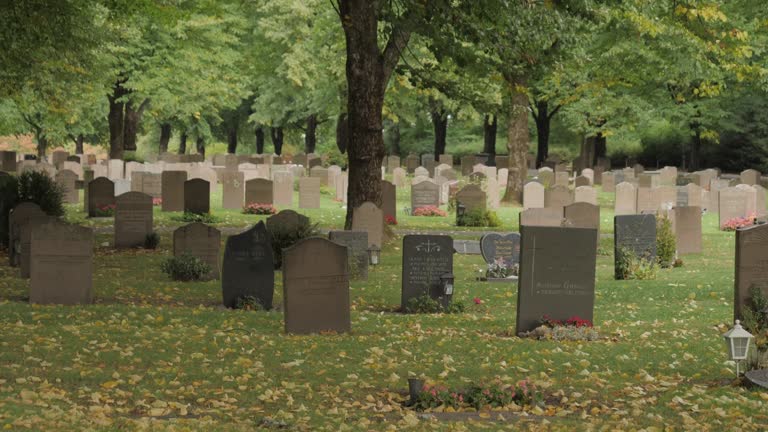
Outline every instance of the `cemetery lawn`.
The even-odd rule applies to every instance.
[[[734,234],[716,231],[717,215],[705,215],[704,254],[683,257],[684,267],[660,271],[655,281],[613,281],[612,240],[612,203],[601,193],[603,236],[597,262],[595,325],[605,339],[597,342],[536,341],[513,337],[517,284],[490,284],[474,280],[486,269],[479,255],[455,255],[456,296],[467,308],[465,313],[450,315],[406,315],[394,312],[400,302],[401,238],[384,248],[382,265],[369,271],[369,281],[351,281],[352,333],[345,335],[285,336],[282,311],[250,312],[221,309],[220,282],[183,283],[170,281],[159,271],[159,263],[170,254],[172,228],[183,225],[156,211],[155,223],[162,238],[160,250],[117,252],[102,243],[111,244],[111,219],[84,221],[98,228],[94,281],[96,304],[88,307],[32,306],[27,303],[28,283],[16,277],[16,269],[0,265],[0,430],[197,430],[218,431],[285,430],[635,430],[765,430],[768,426],[767,393],[734,385],[734,367],[727,362],[721,335],[732,323]],[[543,406],[467,413],[438,412],[426,419],[400,406],[407,397],[407,377],[414,375],[455,388],[498,380],[511,384],[528,377],[540,386],[545,399]],[[341,205],[324,196],[320,210],[302,211],[325,228],[340,228],[344,215]],[[407,217],[399,214],[398,230],[460,230],[447,218]],[[241,228],[263,218],[214,209],[223,221],[218,228]],[[505,224],[498,230],[516,230],[518,209],[504,208],[498,212]],[[276,274],[275,305],[282,304],[281,274]],[[82,218],[69,210],[70,221]],[[211,200],[216,208],[221,198],[214,195]],[[477,238],[469,232],[456,238]],[[401,195],[398,209],[408,204]]]

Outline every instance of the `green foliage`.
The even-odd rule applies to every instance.
[[[6,176],[0,176],[0,245],[8,247],[9,231],[9,211],[19,202],[18,193],[18,182],[16,177],[11,175]]]
[[[308,238],[320,235],[320,231],[317,223],[313,223],[307,219],[306,222],[301,223],[294,229],[288,229],[278,225],[278,228],[267,223],[267,228],[271,234],[274,259],[276,269],[282,268],[282,250],[290,247],[299,241]]]
[[[208,264],[196,257],[185,253],[177,257],[170,257],[161,263],[161,271],[169,276],[172,280],[185,282],[203,280],[212,270]]]
[[[176,214],[170,218],[175,221],[191,223],[192,222],[199,222],[209,224],[213,224],[218,223],[222,220],[220,218],[212,214],[208,213],[204,214],[200,214],[189,212],[185,212],[177,216]]]
[[[630,250],[625,248],[622,248],[617,251],[617,255],[615,261],[615,267],[616,279],[627,279],[648,280],[655,279],[658,267],[655,261],[646,256],[638,256]]]
[[[657,220],[656,243],[657,255],[657,262],[661,268],[668,268],[672,266],[675,260],[676,252],[676,237],[672,229],[672,223],[670,219],[666,217],[658,217]]]
[[[405,312],[408,313],[424,314],[445,313],[451,314],[454,313],[463,313],[466,308],[462,301],[451,301],[446,309],[440,299],[434,299],[427,294],[423,294],[423,295],[409,299],[406,305]]]
[[[514,404],[518,406],[529,405],[534,405],[542,400],[542,395],[533,382],[526,380],[522,380],[513,385],[504,384],[500,382],[489,385],[479,385],[475,384],[465,389],[453,389],[440,385],[425,385],[418,394],[414,401],[410,401],[406,404],[419,411],[441,408],[463,409],[470,408],[477,410],[491,408],[503,408]]]
[[[744,328],[755,336],[754,342],[756,349],[748,362],[749,369],[756,369],[762,367],[768,356],[768,316],[765,311],[768,311],[768,298],[759,286],[752,285],[749,289],[749,299],[742,309],[742,324]]]
[[[152,250],[156,249],[159,245],[160,241],[160,237],[158,233],[156,232],[151,232],[145,236],[144,247],[144,249]]]
[[[27,171],[18,176],[18,198],[19,202],[26,201],[30,201],[38,204],[45,213],[52,216],[61,216],[64,214],[63,199],[63,190],[47,173],[38,171]]]
[[[237,299],[235,303],[235,309],[245,310],[250,311],[264,311],[265,309],[261,303],[256,297],[252,296],[242,296]]]
[[[501,222],[496,213],[490,210],[477,208],[466,212],[463,216],[457,219],[457,226],[480,227],[496,227],[501,225]]]

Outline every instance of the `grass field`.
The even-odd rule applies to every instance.
[[[157,211],[154,222],[162,237],[160,250],[117,252],[111,248],[110,219],[86,220],[75,206],[68,209],[67,219],[98,227],[94,281],[96,304],[85,307],[35,306],[27,304],[28,282],[17,278],[17,269],[0,266],[0,428],[8,430],[198,430],[217,431],[284,430],[689,430],[764,430],[768,428],[767,393],[734,385],[734,368],[728,364],[721,335],[732,323],[734,235],[717,231],[716,214],[704,216],[704,254],[684,257],[684,267],[660,271],[655,281],[613,281],[612,238],[603,238],[597,262],[595,325],[605,339],[597,342],[535,341],[513,337],[517,291],[516,284],[491,284],[474,281],[485,266],[481,256],[455,255],[456,298],[468,305],[466,313],[451,315],[405,315],[392,312],[400,300],[401,255],[399,238],[384,248],[382,265],[370,270],[368,282],[351,281],[352,334],[343,335],[285,336],[282,313],[233,311],[220,308],[220,282],[183,283],[170,281],[159,271],[159,263],[171,253],[171,228],[182,224]],[[402,407],[407,388],[406,379],[414,374],[453,387],[498,380],[510,383],[529,377],[543,389],[546,405],[513,410],[463,413],[437,412],[428,419]],[[320,210],[301,211],[325,228],[341,228],[344,216],[342,206],[324,195]],[[398,230],[457,230],[451,218],[420,218],[398,215]],[[263,218],[215,209],[223,227],[245,227]],[[612,202],[609,194],[600,194],[602,233],[612,233]],[[516,230],[518,209],[505,207],[498,212],[505,225],[499,230]],[[282,304],[281,275],[277,275],[275,304]],[[408,195],[400,195],[399,209],[408,204]],[[219,194],[211,197],[215,208],[220,202]],[[462,238],[478,237],[468,232]]]

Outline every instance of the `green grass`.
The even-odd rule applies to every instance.
[[[598,330],[612,339],[588,343],[533,341],[506,336],[515,328],[516,285],[475,282],[475,277],[486,268],[480,256],[455,255],[456,296],[468,305],[467,313],[447,315],[404,315],[391,312],[400,302],[401,246],[399,239],[384,248],[382,265],[370,270],[368,282],[351,281],[352,333],[345,335],[285,336],[282,312],[242,312],[221,309],[220,282],[179,283],[170,281],[159,270],[160,261],[171,253],[171,228],[181,224],[156,211],[154,224],[165,229],[158,251],[117,252],[100,244],[111,244],[110,234],[98,233],[94,280],[96,304],[88,307],[34,306],[27,303],[28,282],[16,278],[16,269],[0,265],[0,429],[19,430],[276,430],[283,421],[289,430],[611,430],[764,430],[768,424],[764,393],[732,385],[733,368],[727,364],[722,336],[732,317],[734,236],[717,231],[715,214],[704,218],[704,254],[684,257],[685,267],[660,271],[656,281],[614,281],[612,256],[598,256],[595,319]],[[548,405],[540,411],[528,409],[528,417],[508,412],[473,416],[470,423],[419,419],[401,408],[410,375],[420,375],[454,387],[497,379],[511,383],[527,377],[543,386]],[[341,228],[344,215],[341,205],[324,196],[321,209],[302,211],[327,228]],[[452,218],[406,217],[399,213],[399,229],[455,230]],[[214,209],[223,227],[244,227],[263,218]],[[601,232],[612,232],[612,202],[608,194],[601,194]],[[500,208],[503,230],[517,229],[517,208]],[[282,276],[276,275],[275,305],[282,304]],[[102,228],[111,227],[111,219],[83,221]],[[70,208],[67,218],[82,221],[82,216]],[[611,251],[611,238],[603,238],[600,245]],[[400,195],[399,209],[409,200]]]

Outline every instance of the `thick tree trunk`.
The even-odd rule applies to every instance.
[[[185,131],[181,133],[179,145],[178,154],[185,154],[186,152],[186,147],[188,135],[187,135],[186,131]]]
[[[84,154],[83,146],[84,142],[84,138],[83,134],[80,134],[76,137],[75,142],[75,154]]]
[[[392,126],[390,129],[392,140],[392,144],[390,154],[393,155],[399,156],[401,152],[400,149],[400,140],[401,138],[400,133],[399,122],[397,122],[392,124]]]
[[[48,141],[47,138],[42,131],[36,132],[37,144],[37,155],[38,161],[42,161],[43,157],[45,156],[48,145]]]
[[[123,142],[124,132],[124,103],[117,101],[127,93],[122,86],[122,81],[118,81],[113,87],[113,93],[108,96],[109,102],[109,109],[108,118],[110,138],[110,144],[109,157],[112,159],[122,159],[124,148]]]
[[[497,123],[497,115],[485,114],[483,126],[484,134],[484,142],[483,153],[488,154],[488,158],[489,162],[493,162],[495,166],[496,147]]]
[[[204,158],[205,154],[205,142],[203,137],[198,137],[196,141],[196,147],[197,153],[203,156]]]
[[[548,103],[547,101],[540,101],[536,103],[538,114],[534,117],[537,129],[537,148],[536,167],[542,167],[548,156],[551,117],[549,116]]]
[[[125,151],[134,151],[138,149],[136,144],[138,129],[142,114],[144,104],[137,110],[135,110],[132,101],[125,104],[124,124],[123,133],[123,147]]]
[[[168,144],[171,138],[172,130],[171,124],[167,123],[163,123],[161,126],[159,146],[159,154],[167,153],[168,149]]]
[[[528,98],[524,91],[525,81],[519,78],[506,77],[509,88],[510,107],[508,119],[507,138],[507,146],[509,154],[509,170],[507,186],[503,201],[510,203],[522,203],[522,195],[523,185],[527,176],[527,167],[526,158],[529,146],[528,117]]]
[[[447,113],[443,108],[435,105],[430,113],[433,125],[434,135],[434,157],[437,162],[439,160],[439,156],[445,153],[447,137],[448,118]]]
[[[315,153],[317,135],[317,127],[318,123],[316,113],[307,117],[306,122],[305,145],[305,154]]]
[[[601,132],[597,132],[595,139],[595,159],[592,163],[596,164],[598,159],[607,157],[607,141],[606,137]]]
[[[282,152],[283,140],[283,127],[272,127],[270,130],[271,138],[273,145],[274,149],[274,153],[280,156]]]
[[[227,150],[227,154],[236,154],[237,147],[238,143],[238,126],[239,126],[238,122],[233,122],[228,126],[227,135],[227,143],[228,141]]]
[[[260,125],[258,128],[257,126],[255,130],[256,144],[256,150],[257,154],[263,154],[264,150],[265,138],[263,129]]]

